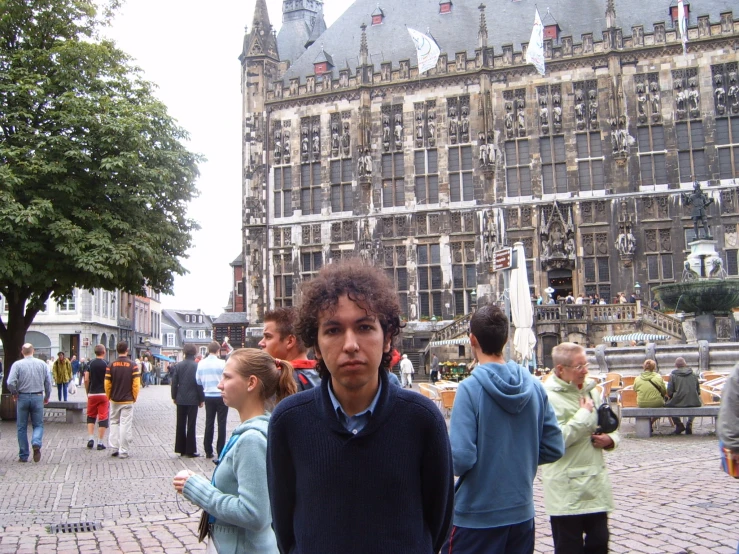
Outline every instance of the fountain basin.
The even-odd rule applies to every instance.
[[[655,287],[651,290],[660,304],[665,309],[693,313],[697,315],[720,312],[731,312],[733,308],[739,307],[739,279],[701,279],[699,280],[667,284]]]

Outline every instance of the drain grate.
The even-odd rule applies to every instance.
[[[80,533],[97,531],[99,527],[97,522],[75,522],[71,523],[54,524],[50,525],[50,532],[55,534],[58,533]]]

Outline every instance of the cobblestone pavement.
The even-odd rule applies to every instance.
[[[205,550],[195,537],[199,513],[189,516],[179,511],[171,481],[176,473],[185,468],[211,476],[214,465],[204,458],[185,459],[173,453],[175,418],[175,408],[169,397],[169,387],[153,386],[143,389],[135,408],[134,437],[129,459],[117,460],[107,451],[87,450],[85,425],[66,424],[61,416],[46,417],[41,463],[18,463],[15,422],[0,422],[0,553],[81,553],[104,552],[186,553]],[[718,451],[712,423],[708,418],[701,424],[697,419],[694,436],[667,436],[671,429],[664,421],[658,435],[646,440],[633,438],[633,421],[622,425],[622,446],[607,456],[617,507],[610,519],[612,553],[736,553],[739,525],[736,504],[739,482],[726,477],[719,469]],[[542,509],[541,487],[538,480],[535,489],[538,516],[536,552],[551,552],[551,530]],[[49,525],[76,522],[98,522],[97,532],[50,533]],[[204,413],[201,408],[198,419],[198,442],[201,449]],[[237,414],[230,411],[228,432],[238,424]],[[181,500],[181,509],[194,512],[196,507]],[[73,399],[85,399],[82,390]]]

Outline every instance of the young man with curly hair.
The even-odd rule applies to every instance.
[[[307,347],[314,347],[322,380],[319,388],[284,399],[273,412],[269,430],[267,464],[273,523],[280,551],[323,554],[402,552],[406,554],[429,554],[438,552],[447,534],[453,510],[451,453],[445,422],[439,410],[428,398],[389,384],[387,368],[391,360],[392,342],[401,330],[399,303],[391,282],[381,270],[355,262],[327,265],[305,286],[296,331]]]

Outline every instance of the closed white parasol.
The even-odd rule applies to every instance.
[[[511,271],[510,284],[510,294],[511,314],[515,328],[514,341],[514,349],[521,355],[523,365],[534,357],[534,348],[536,344],[536,338],[532,329],[533,319],[533,311],[525,259],[524,243],[516,242],[513,247],[517,257],[517,267]]]

